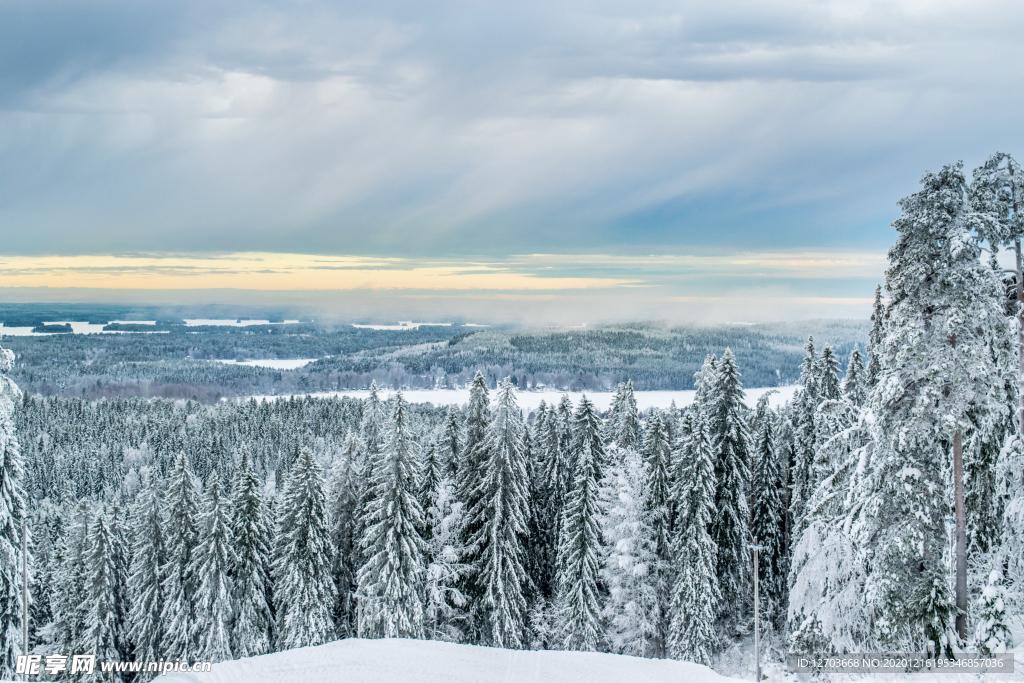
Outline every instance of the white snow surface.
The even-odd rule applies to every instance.
[[[508,683],[535,682],[584,683],[723,683],[738,680],[724,677],[704,666],[686,662],[646,659],[603,653],[511,650],[424,640],[394,639],[367,640],[350,638],[321,645],[217,664],[207,673],[177,673],[158,678],[164,681],[211,683]]]
[[[226,319],[185,319],[185,323],[187,327],[200,326],[224,326],[241,327],[259,325],[269,325],[292,324],[300,322],[299,320],[285,320],[281,322],[272,323],[268,320],[248,320]]]
[[[167,330],[141,331],[137,332],[107,331],[103,329],[105,325],[91,323],[79,321],[62,321],[58,322],[44,321],[43,325],[57,325],[70,324],[74,334],[144,334],[167,333]],[[0,323],[0,336],[53,336],[49,333],[33,332],[32,326],[12,327],[7,327]],[[130,321],[119,321],[128,324],[151,324],[146,322]]]
[[[304,366],[319,359],[260,359],[243,361],[231,360],[214,360],[213,362],[228,364],[249,366],[285,370],[293,370]]]
[[[529,411],[536,410],[542,400],[549,404],[557,404],[563,394],[567,395],[576,406],[584,394],[601,411],[608,410],[615,392],[516,391],[515,397],[519,407]],[[462,406],[469,402],[470,389],[402,390],[403,396],[409,403],[431,403],[437,406],[444,405]],[[638,410],[646,410],[653,407],[665,409],[675,402],[677,408],[682,408],[692,403],[695,395],[694,390],[676,391],[635,391]],[[792,398],[796,386],[773,388],[753,388],[745,390],[745,404],[752,408],[765,392],[776,391],[770,398],[769,405],[776,409]],[[362,399],[369,397],[369,392],[365,390],[346,391],[311,394],[318,397],[333,396],[347,396]],[[391,398],[398,391],[381,389],[379,393],[383,401]],[[270,400],[291,397],[287,395],[256,397]],[[492,389],[492,399],[495,393]]]

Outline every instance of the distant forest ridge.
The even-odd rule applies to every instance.
[[[414,329],[371,329],[344,323],[314,322],[315,317],[294,311],[247,311],[243,317],[236,308],[166,309],[0,305],[0,320],[6,327],[68,320],[107,325],[109,330],[153,331],[155,326],[109,326],[111,320],[158,320],[159,334],[49,334],[42,336],[2,336],[0,344],[17,354],[13,377],[25,391],[38,394],[92,398],[139,397],[194,398],[208,403],[227,397],[312,393],[367,388],[372,381],[387,388],[453,388],[466,386],[479,369],[493,386],[507,375],[522,389],[606,391],[629,378],[637,390],[692,390],[693,376],[707,355],[733,349],[746,387],[780,386],[795,383],[807,336],[814,335],[816,346],[832,345],[842,368],[855,344],[865,349],[870,322],[866,320],[828,319],[778,323],[707,325],[643,322],[583,328],[532,328],[424,325]],[[291,370],[211,362],[217,360],[264,360],[311,359],[310,364]],[[275,325],[185,327],[185,318],[272,320]],[[280,324],[298,318],[305,322]]]

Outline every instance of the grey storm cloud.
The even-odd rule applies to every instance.
[[[1024,65],[1019,46],[1024,8],[1019,2],[830,2],[817,0],[694,2],[211,2],[1,1],[0,14],[0,253],[253,250],[313,253],[473,254],[886,246],[897,198],[913,190],[922,172],[961,158],[974,165],[996,149],[1023,154],[1020,118]]]

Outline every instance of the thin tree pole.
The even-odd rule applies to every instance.
[[[966,533],[963,473],[962,432],[958,430],[954,433],[953,444],[954,466],[954,483],[956,538],[956,629],[958,637],[963,643],[967,637],[967,576]]]
[[[23,653],[27,658],[29,647],[29,608],[28,599],[29,595],[28,586],[27,561],[27,521],[23,516],[22,531],[22,575],[23,621],[22,625],[23,637]],[[27,670],[23,676],[23,680],[28,681],[28,675]]]
[[[761,674],[759,632],[759,581],[758,572],[759,547],[755,537],[753,550],[754,554],[754,603],[755,631],[754,636],[756,681],[761,682]]]

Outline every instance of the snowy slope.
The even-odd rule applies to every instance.
[[[203,674],[171,674],[158,680],[167,681],[213,683],[504,683],[540,682],[577,683],[723,683],[738,680],[723,677],[703,665],[667,660],[654,660],[599,653],[509,650],[422,640],[388,639],[377,640],[345,639],[321,646],[298,649],[214,665],[211,672]]]

